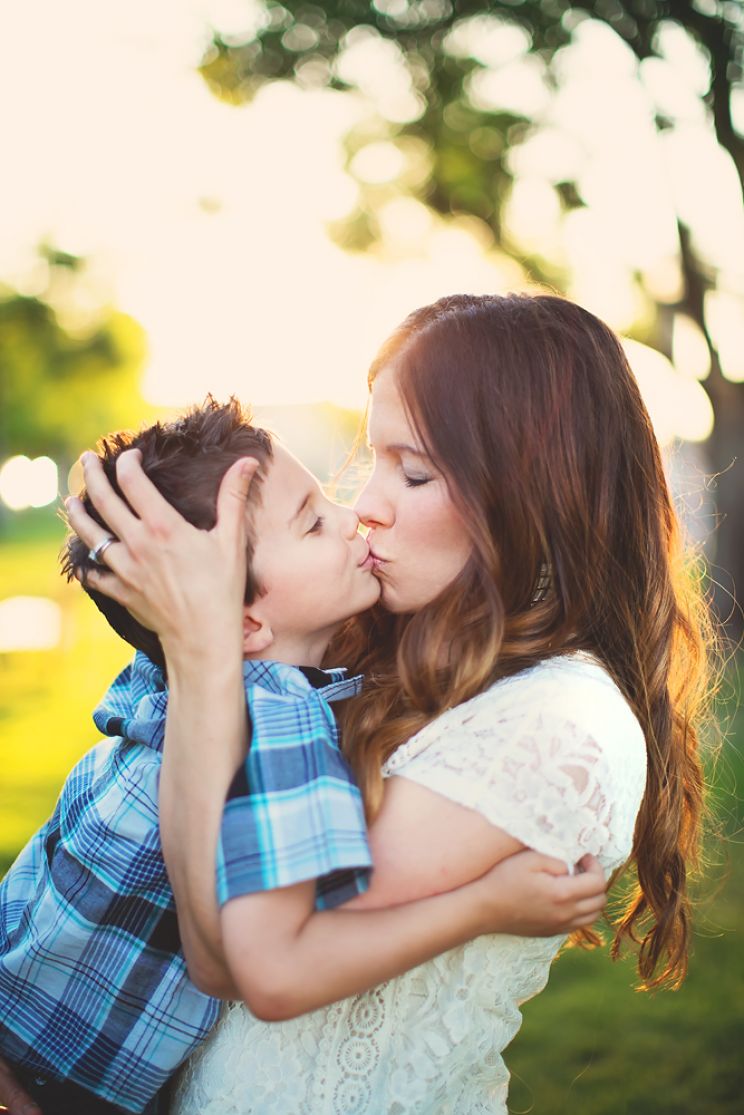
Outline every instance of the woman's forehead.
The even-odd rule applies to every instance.
[[[372,385],[367,424],[367,436],[371,444],[383,444],[387,446],[400,446],[405,445],[419,451],[421,447],[420,441],[411,423],[398,387],[395,373],[392,368],[386,367],[376,377]]]

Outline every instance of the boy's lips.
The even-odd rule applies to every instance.
[[[362,569],[368,570],[373,567],[373,558],[369,546],[365,543],[365,551],[363,557],[358,563],[358,567]]]
[[[388,559],[381,556],[376,553],[370,548],[370,557],[372,561],[375,568],[378,568],[383,565],[387,564]]]
[[[377,571],[382,565],[386,564],[386,560],[379,556],[367,545],[365,557],[358,563],[358,567],[366,571]]]

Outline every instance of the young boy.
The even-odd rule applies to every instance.
[[[158,787],[167,699],[163,652],[158,639],[115,601],[88,590],[113,628],[139,651],[94,712],[95,724],[109,738],[83,757],[66,781],[52,818],[27,845],[0,886],[0,1053],[47,1114],[157,1111],[157,1091],[216,1022],[219,1002],[198,990],[188,977],[158,831]],[[272,508],[264,509],[272,586],[258,584],[252,562],[258,540],[250,538],[245,620],[244,673],[252,746],[231,790],[222,836],[218,880],[219,900],[316,879],[316,906],[333,907],[366,889],[370,860],[361,797],[339,748],[330,702],[359,692],[361,678],[346,679],[344,670],[303,669],[255,658],[276,641],[264,617],[310,606],[314,641],[321,650],[340,621],[372,605],[380,594],[353,512],[329,503],[333,523],[323,529],[308,497],[308,474],[268,433],[251,425],[235,400],[222,407],[210,400],[170,425],[155,425],[137,435],[115,434],[102,442],[100,453],[108,478],[116,485],[115,461],[126,448],[138,447],[146,471],[168,501],[196,527],[213,527],[218,485],[227,468],[242,456],[258,458],[261,472],[253,479],[248,507],[253,522],[269,475],[274,501],[293,510],[287,534],[272,530]],[[93,568],[93,557],[75,536],[68,541],[62,565],[69,578]],[[304,647],[296,646],[297,661],[306,661]],[[248,799],[248,782],[261,791]],[[249,613],[258,601],[257,622]],[[87,511],[101,521],[86,498]]]

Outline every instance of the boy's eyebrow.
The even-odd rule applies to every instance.
[[[291,526],[302,513],[306,507],[311,497],[311,493],[307,491],[301,503],[288,522],[288,526]]]

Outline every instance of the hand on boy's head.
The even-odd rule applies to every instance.
[[[139,450],[125,451],[117,460],[117,478],[126,503],[111,486],[95,453],[82,456],[87,495],[118,541],[105,552],[104,568],[91,568],[86,572],[85,585],[122,605],[144,628],[180,647],[190,645],[199,631],[199,646],[204,645],[210,632],[214,645],[226,651],[233,642],[242,649],[242,608],[246,583],[247,524],[246,499],[259,462],[255,457],[239,458],[228,468],[222,480],[217,501],[217,524],[209,531],[192,526],[163,496],[141,467]],[[87,514],[80,499],[67,500],[69,524],[86,546],[94,549],[108,533]]]
[[[0,1057],[0,1112],[5,1111],[9,1115],[42,1115],[41,1110],[21,1087],[6,1062]]]
[[[256,458],[247,457],[238,461],[227,470],[220,484],[217,501],[217,519],[223,523],[226,515],[231,515],[236,498],[241,508],[241,514],[253,479],[261,464]]]

